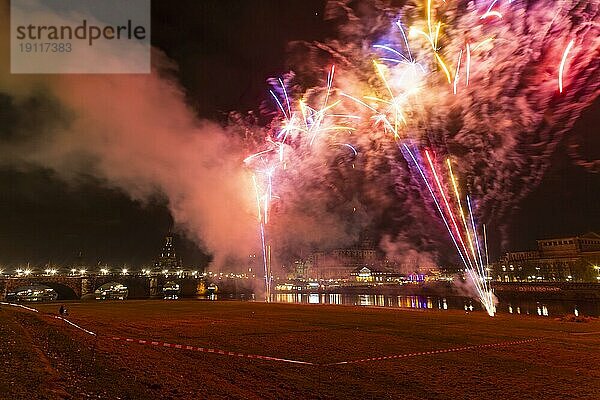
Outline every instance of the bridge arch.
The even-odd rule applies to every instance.
[[[47,286],[51,288],[57,292],[58,296],[57,300],[75,300],[79,299],[78,294],[69,286],[56,282],[40,280],[40,281],[35,283]]]
[[[127,285],[117,281],[110,281],[103,284],[97,287],[94,291],[94,295],[97,300],[124,300],[128,298],[129,292]]]
[[[146,298],[150,296],[150,289],[148,279],[144,277],[126,276],[108,276],[104,277],[97,277],[90,288],[93,287],[92,293],[104,285],[111,283],[118,283],[128,288],[128,294],[127,298],[132,299]]]

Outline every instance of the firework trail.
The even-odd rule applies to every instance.
[[[495,316],[495,299],[489,284],[487,273],[487,260],[484,265],[482,256],[478,230],[474,218],[470,198],[466,197],[470,226],[467,222],[458,190],[457,180],[453,173],[450,159],[446,159],[449,175],[456,198],[452,207],[450,197],[444,188],[450,186],[441,184],[441,178],[438,174],[431,155],[426,149],[425,154],[429,168],[429,178],[412,150],[404,143],[401,148],[409,157],[419,172],[420,176],[425,184],[441,218],[454,245],[468,275],[474,285],[477,295],[482,305],[490,316]],[[457,208],[464,226],[460,227],[456,221]],[[436,185],[431,184],[431,177],[435,180]]]
[[[356,59],[356,52],[375,59],[372,76],[363,68],[352,73],[368,85],[354,84],[347,85],[345,96],[364,111],[352,110],[359,115],[369,113],[373,121],[396,140],[420,144],[461,159],[460,174],[470,178],[470,190],[483,206],[477,210],[480,217],[503,227],[520,200],[539,182],[547,166],[549,156],[585,107],[598,97],[600,81],[592,79],[600,68],[597,58],[600,45],[598,5],[573,2],[543,2],[500,3],[493,1],[483,8],[473,3],[458,2],[454,4],[427,1],[422,6],[410,4],[402,10],[401,17],[393,23],[395,34],[388,33],[383,24],[375,28],[371,55],[364,51],[364,46],[345,46],[343,59]],[[462,206],[451,163],[447,160],[451,180],[444,184],[438,177],[428,152],[430,178],[426,177],[419,156],[404,157],[417,167],[464,264],[472,272],[480,299],[489,313],[493,308],[486,286],[487,234],[485,240],[486,264],[484,264],[475,220],[468,196],[470,227]],[[380,11],[392,17],[400,13],[388,7],[381,7]],[[458,212],[453,213],[448,194],[453,191]],[[403,20],[413,21],[407,29]],[[362,93],[356,91],[355,87],[362,87]],[[369,132],[376,140],[382,139]]]
[[[324,52],[337,64],[340,77],[332,89],[333,68],[325,86],[325,105],[333,89],[344,101],[335,103],[338,114],[351,116],[355,134],[352,141],[344,144],[353,150],[360,148],[365,176],[376,182],[384,168],[370,167],[367,162],[378,158],[388,165],[386,172],[393,171],[396,180],[393,193],[379,193],[380,204],[394,203],[394,197],[401,198],[405,209],[414,209],[413,202],[421,198],[427,207],[435,207],[476,289],[476,294],[490,315],[495,311],[487,279],[487,231],[482,242],[475,220],[486,220],[498,228],[506,241],[505,227],[515,207],[538,184],[548,165],[550,156],[582,111],[598,97],[600,82],[594,78],[600,69],[597,58],[600,45],[599,4],[588,2],[562,1],[481,2],[443,2],[426,0],[422,3],[410,2],[399,11],[384,2],[374,2],[356,11],[345,1],[329,2],[327,17],[339,24],[340,38],[329,42],[304,45],[307,53],[300,75],[316,70]],[[415,167],[417,171],[416,178],[426,185],[427,191],[416,196],[404,176]],[[439,175],[431,152],[447,155],[448,180]],[[467,178],[468,196],[463,201],[450,157],[457,160],[457,174]],[[287,124],[294,125],[288,99],[283,101],[272,93]],[[297,129],[312,145],[319,132]],[[385,142],[398,143],[402,159],[393,156]],[[279,137],[285,141],[291,129],[281,129]],[[410,227],[396,226],[398,237]],[[472,198],[477,198],[479,207],[472,209]],[[304,148],[295,145],[292,152],[303,152]]]
[[[290,99],[284,80],[278,79],[274,82],[276,86],[270,93],[279,111],[279,117],[274,120],[265,140],[266,149],[257,152],[247,157],[243,162],[251,169],[255,193],[265,280],[265,299],[270,302],[272,282],[272,247],[268,228],[273,201],[280,198],[276,193],[275,183],[284,181],[300,168],[300,164],[303,160],[296,156],[313,157],[311,153],[318,152],[317,144],[319,137],[325,136],[329,144],[351,150],[355,157],[359,152],[351,144],[337,141],[342,139],[338,133],[348,134],[355,128],[339,123],[359,117],[352,115],[335,113],[335,108],[341,100],[332,100],[332,88],[336,66],[332,66],[327,75],[325,90],[316,97],[317,106],[312,106],[305,97],[297,101],[297,106]]]
[[[427,2],[421,3],[410,2],[399,11],[381,1],[355,11],[345,2],[331,2],[328,11],[329,18],[340,23],[341,39],[310,47],[329,52],[338,64],[342,92],[366,104],[347,105],[352,113],[359,115],[371,114],[364,121],[374,121],[397,138],[410,138],[424,146],[442,150],[464,161],[457,166],[459,175],[467,177],[470,190],[483,206],[477,212],[497,228],[504,227],[518,204],[539,182],[548,166],[550,156],[580,114],[599,95],[598,64],[600,7],[597,3],[535,1],[515,2]],[[382,139],[366,124],[356,129],[376,140]],[[559,92],[559,79],[564,92]]]
[[[457,180],[453,174],[451,162],[447,159],[448,168],[458,210],[463,224],[461,229],[451,205],[451,200],[437,171],[429,151],[425,149],[429,178],[424,171],[423,165],[404,142],[399,149],[408,155],[407,160],[413,162],[427,188],[461,260],[475,288],[479,299],[490,316],[496,314],[493,295],[488,283],[485,266],[482,259],[477,230],[472,212],[470,200],[467,195],[468,208],[471,226],[468,226],[459,193]],[[401,93],[399,96],[393,88],[393,81],[404,81],[408,79],[418,82],[419,75],[426,76],[425,68],[413,59],[409,44],[401,22],[397,21],[397,25],[402,35],[408,56],[404,56],[402,52],[386,45],[377,45],[373,47],[393,54],[396,58],[380,58],[380,60],[404,65],[401,75],[388,79],[386,69],[374,60],[374,68],[385,89],[385,98],[369,95],[363,96],[363,100],[347,94],[342,95],[372,112],[375,125],[381,125],[385,133],[390,133],[394,140],[401,141],[407,138],[403,131],[409,124],[405,114],[416,115],[412,110],[416,94],[420,91],[420,86],[405,86],[400,88]],[[433,33],[431,18],[428,18],[429,33],[418,31],[422,36],[426,37],[434,54],[434,60],[442,69],[448,80],[448,84],[453,84],[453,92],[456,94],[462,51],[460,51],[456,70],[453,81],[444,62],[437,53],[440,23],[436,23],[435,33]],[[430,15],[430,1],[426,9]],[[369,105],[365,101],[370,101],[374,105]]]
[[[563,56],[560,64],[559,71],[558,79],[559,91],[561,94],[563,91],[563,76],[565,64],[566,63],[568,54],[574,43],[574,40],[571,40],[567,46],[563,54]]]

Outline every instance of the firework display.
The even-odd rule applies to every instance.
[[[335,65],[330,67],[324,85],[306,90],[293,88],[292,80],[278,79],[270,93],[278,113],[259,149],[243,161],[253,177],[265,277],[266,299],[270,298],[271,274],[271,242],[269,231],[273,203],[280,200],[279,188],[288,195],[294,195],[293,185],[306,169],[324,168],[331,164],[331,152],[351,151],[353,158],[391,143],[405,162],[393,161],[420,187],[422,204],[441,220],[482,305],[491,317],[496,311],[486,271],[488,261],[486,228],[480,229],[475,221],[499,222],[528,192],[521,185],[535,186],[547,166],[547,159],[558,139],[571,127],[583,109],[598,97],[600,83],[597,77],[599,40],[598,5],[593,2],[508,1],[460,2],[427,0],[422,3],[408,3],[401,10],[379,5],[380,17],[370,26],[341,2],[331,2],[328,7],[331,19],[342,16],[348,21],[340,27],[348,39],[310,45],[319,51],[328,53]],[[526,138],[533,131],[537,137],[551,136],[553,140]],[[460,186],[459,176],[470,183]],[[560,118],[561,125],[552,124]]]

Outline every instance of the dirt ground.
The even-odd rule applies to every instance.
[[[600,320],[578,323],[531,316],[500,315],[491,319],[484,312],[467,313],[456,311],[414,311],[365,307],[194,301],[68,302],[69,320],[96,333],[95,337],[51,316],[58,311],[59,304],[34,305],[40,313],[0,304],[0,399],[327,399],[600,399]],[[309,365],[186,350],[186,345],[244,354],[265,356],[314,363]],[[111,339],[113,336],[161,342],[159,346]],[[325,364],[411,354],[405,357],[330,365]],[[182,349],[163,347],[163,342],[184,345]],[[509,344],[530,339],[540,340]]]

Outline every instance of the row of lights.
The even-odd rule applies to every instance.
[[[254,274],[241,273],[237,273],[229,272],[231,273],[218,272],[214,272],[210,271],[202,275],[207,276],[218,278],[221,279],[224,277],[229,278],[245,279],[249,279],[250,277],[254,278],[257,276]],[[248,268],[248,272],[252,272],[252,268]]]
[[[31,275],[33,271],[30,269],[15,269],[17,276],[27,276]],[[83,275],[87,274],[87,269],[80,269],[72,268],[70,271],[70,275]],[[45,275],[56,275],[59,271],[56,269],[45,269],[44,271]],[[106,268],[100,268],[100,275],[108,275],[112,272]],[[152,274],[152,270],[148,269],[142,269],[141,273],[148,276]],[[120,270],[120,275],[129,275],[129,271],[126,267]],[[208,274],[204,273],[200,274],[199,271],[192,271],[192,275],[195,277],[199,275],[205,276]],[[166,269],[161,271],[162,275],[169,276],[170,271]],[[174,273],[179,276],[184,274],[184,270],[178,270]],[[0,275],[4,275],[4,270],[0,269]]]
[[[207,272],[209,273],[202,273],[201,276],[219,276],[219,278],[223,276],[230,278],[249,278],[248,274],[228,274]],[[28,276],[32,274],[31,269],[16,269],[17,276]],[[70,270],[71,275],[76,275],[78,271],[80,275],[84,275],[87,273],[86,269],[82,269],[78,270],[74,268]],[[59,271],[55,269],[46,269],[44,271],[46,275],[55,276]],[[103,268],[99,270],[101,275],[106,275],[110,274],[110,269]],[[537,276],[533,275],[527,277],[528,279],[543,280],[543,276]],[[142,274],[149,276],[153,272],[149,269],[142,269]],[[130,273],[126,267],[121,270],[121,275],[127,275]],[[598,271],[597,281],[600,281],[600,267],[596,266],[592,267]],[[160,272],[167,277],[170,271],[165,269]],[[199,275],[199,271],[193,271],[192,274],[195,278]],[[176,275],[180,276],[184,273],[182,270],[177,270]],[[0,275],[4,275],[4,270],[0,269]],[[572,280],[572,276],[568,276],[566,280]],[[253,273],[252,278],[256,277]],[[486,278],[491,280],[491,277]]]

